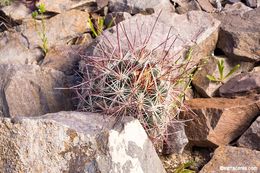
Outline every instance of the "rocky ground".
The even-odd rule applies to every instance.
[[[260,0],[193,0],[81,0],[62,0],[58,1],[44,0],[37,1],[22,1],[0,1],[0,128],[0,173],[57,173],[61,172],[76,173],[155,173],[174,172],[178,165],[193,162],[187,169],[202,173],[237,172],[260,172],[260,23]],[[100,45],[109,40],[118,37],[117,26],[124,26],[122,33],[133,33],[137,46],[149,31],[154,30],[150,38],[151,42],[147,43],[146,50],[152,51],[167,37],[167,53],[176,57],[184,57],[188,48],[192,47],[192,61],[198,67],[194,73],[190,89],[185,98],[185,105],[186,109],[181,112],[176,123],[170,129],[172,134],[168,142],[168,148],[159,157],[152,143],[138,120],[128,117],[116,124],[117,119],[113,117],[105,118],[100,114],[87,112],[78,112],[78,100],[73,86],[78,85],[82,79],[80,73],[86,56],[98,56]],[[113,25],[96,38],[89,23],[89,17],[94,21],[104,15],[104,22],[107,27],[113,18]],[[44,12],[32,17],[32,13],[40,3],[45,5]],[[122,50],[127,49],[127,38],[122,43]],[[215,78],[217,82],[210,80],[209,75]],[[223,75],[220,75],[221,66],[222,61]],[[42,38],[46,38],[46,48]],[[118,43],[110,41],[111,45]],[[240,68],[233,69],[239,64]]]

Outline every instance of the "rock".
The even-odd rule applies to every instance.
[[[15,2],[10,5],[11,6],[6,6],[0,9],[4,12],[4,13],[7,17],[8,16],[15,21],[20,22],[24,19],[30,15],[31,11],[31,10],[26,7],[26,5],[20,2]]]
[[[259,7],[260,5],[260,1],[258,0],[246,0],[246,3],[249,7],[254,8]]]
[[[222,12],[228,14],[238,15],[242,15],[247,12],[252,10],[253,9],[247,6],[244,3],[240,2],[236,2],[238,3],[231,4],[227,4],[224,8]]]
[[[92,4],[96,4],[96,0],[63,0],[56,1],[48,0],[39,0],[38,4],[44,4],[47,11],[58,13],[61,13],[84,6],[91,6]]]
[[[260,117],[258,117],[246,131],[239,139],[237,142],[238,144],[238,146],[260,151]]]
[[[168,126],[165,139],[165,142],[163,146],[163,150],[162,153],[167,155],[175,153],[176,154],[181,154],[184,150],[185,147],[188,143],[188,139],[185,133],[184,125],[183,123],[175,122],[171,122]]]
[[[216,77],[217,78],[219,78],[220,74],[219,75],[218,62],[220,60],[224,60],[224,76],[228,74],[237,64],[240,64],[240,68],[236,71],[230,76],[226,78],[223,82],[225,82],[237,74],[239,74],[242,72],[247,72],[253,68],[253,64],[248,62],[234,62],[226,57],[212,56],[208,58],[203,61],[206,63],[201,65],[201,69],[197,71],[194,75],[192,82],[192,83],[196,90],[199,94],[200,95],[204,97],[211,97],[219,95],[218,91],[219,87],[223,84],[215,82],[209,80],[206,76],[208,75],[212,75]]]
[[[37,55],[35,51],[28,49],[28,45],[26,42],[26,40],[21,34],[13,32],[5,32],[1,34],[0,35],[0,64],[29,64],[36,63],[40,60],[41,56],[42,55]]]
[[[227,82],[222,86],[221,86],[219,90],[220,96],[224,97],[228,97],[245,96],[252,95],[260,93],[260,76],[259,72],[253,72],[251,73],[243,73],[234,77]]]
[[[189,11],[201,10],[199,3],[197,1],[183,0],[171,0],[176,7],[177,5],[176,10],[179,14],[183,14],[188,12]]]
[[[49,114],[35,118],[22,118],[18,119],[0,118],[0,172],[26,172],[30,169],[30,172],[40,172],[57,173],[61,172],[96,173],[138,173],[165,173],[163,166],[152,144],[141,125],[138,121],[127,117],[113,128],[112,127],[115,122],[114,118],[108,119],[104,119],[104,117],[98,114],[74,112],[58,112],[60,113]]]
[[[81,11],[75,10],[72,10],[59,14],[51,18],[46,20],[46,34],[48,45],[49,49],[50,48],[55,45],[66,45],[68,41],[77,36],[83,33],[87,30],[88,26],[87,24],[89,16],[88,13]],[[21,31],[23,34],[28,40],[30,44],[30,48],[32,48],[36,46],[41,46],[42,42],[37,32],[41,32],[41,30],[36,30],[34,20],[31,19],[26,21],[21,25]],[[37,29],[41,28],[41,22],[37,20]]]
[[[167,51],[167,55],[163,62],[173,63],[177,58],[181,59],[185,57],[190,46],[193,48],[192,61],[197,64],[202,57],[207,57],[214,50],[218,35],[218,28],[220,23],[206,13],[197,11],[192,11],[183,15],[164,13],[163,12],[156,23],[158,15],[148,16],[138,15],[129,19],[119,23],[118,32],[120,39],[121,48],[123,52],[129,52],[129,49],[134,49],[136,51],[142,47],[146,38],[147,43],[145,49],[149,52],[153,51],[153,58],[157,59],[160,58],[164,58],[163,54]],[[89,47],[86,53],[86,56],[103,56],[101,49],[105,47],[106,51],[118,50],[118,46],[116,27],[114,27],[109,30],[104,31],[102,36],[98,37],[95,42]],[[134,48],[129,47],[129,41],[133,47]],[[154,28],[150,27],[154,25]]]
[[[258,20],[260,13],[260,8],[253,10],[247,12],[242,15],[227,14],[223,13],[217,15],[217,19],[221,20],[221,27],[217,47],[221,49],[227,55],[232,58],[237,60],[256,61],[260,61],[259,36],[260,38],[260,21]]]
[[[77,66],[81,58],[81,54],[80,51],[81,47],[77,46],[56,46],[49,50],[41,65],[42,67],[46,67],[61,71],[65,74],[67,75],[71,75],[75,73],[77,69]]]
[[[258,116],[260,112],[259,108],[260,100],[251,99],[243,98],[234,99],[216,98],[205,99],[201,98],[202,99],[194,99],[186,101],[186,105],[188,110],[183,113],[179,118],[186,120],[191,120],[186,123],[185,130],[188,138],[191,144],[196,146],[209,147],[213,147],[219,145],[226,145],[233,141],[233,140],[237,138],[249,127],[252,120]]]
[[[205,165],[199,173],[207,173],[228,172],[236,172],[240,173],[249,172],[255,173],[253,172],[259,172],[256,170],[258,170],[260,166],[260,161],[259,163],[260,157],[260,152],[258,151],[241,148],[234,147],[228,146],[221,146],[215,150],[213,157],[209,163]]]
[[[216,10],[212,4],[211,4],[209,0],[198,0],[198,2],[200,6],[204,11],[209,12],[215,12]]]
[[[114,12],[107,14],[105,18],[105,25],[108,26],[110,25],[113,20],[112,26],[114,26],[114,25],[119,23],[123,21],[131,18],[132,17],[131,14],[130,14],[126,12]]]
[[[136,14],[142,12],[144,12],[150,14],[154,12],[162,10],[167,11],[173,11],[173,6],[170,2],[169,0],[141,0],[143,1],[137,0],[126,1],[124,0],[109,0],[109,4],[108,6],[110,11],[115,12],[127,12],[131,14]]]
[[[56,112],[63,110],[72,110],[71,97],[69,90],[62,90],[57,88],[64,88],[68,87],[66,82],[66,76],[61,72],[46,68],[41,68],[37,66],[33,65],[10,65],[2,64],[0,67],[1,76],[0,85],[1,94],[0,92],[0,116],[10,117],[25,116],[39,116],[45,114],[45,113]]]

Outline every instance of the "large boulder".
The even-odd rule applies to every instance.
[[[86,12],[81,11],[77,10],[71,10],[60,14],[59,14],[49,19],[45,19],[46,27],[45,26],[46,30],[47,43],[49,48],[55,45],[66,45],[68,41],[75,37],[80,35],[87,31],[88,27],[87,23],[88,23],[89,14]],[[42,33],[41,26],[41,21],[37,19],[36,24],[38,29],[37,30],[35,26],[35,22],[32,18],[27,20],[22,23],[21,27],[21,31],[24,37],[28,40],[30,44],[30,48],[32,48],[36,46],[41,46],[42,42],[40,38],[38,32]]]
[[[238,144],[238,146],[245,147],[250,149],[259,150],[260,152],[260,118],[259,116],[247,130],[239,139],[237,142]]]
[[[116,124],[115,118],[109,118],[105,119],[100,114],[72,112],[58,112],[60,113],[49,114],[35,118],[17,118],[13,119],[5,118],[0,118],[0,172],[37,172],[60,173],[64,172],[83,173],[152,173],[166,173],[158,156],[152,144],[138,120],[125,117],[123,121]]]
[[[225,54],[235,59],[241,59],[249,61],[260,61],[260,51],[259,49],[260,45],[259,41],[260,33],[260,22],[259,18],[260,12],[260,8],[256,8],[258,9],[252,10],[247,12],[242,15],[235,15],[231,13],[221,13],[217,15],[217,19],[221,20],[221,27],[217,47],[223,50]]]
[[[205,165],[199,173],[209,173],[230,172],[246,173],[245,172],[255,173],[259,172],[260,162],[259,163],[260,157],[260,152],[258,151],[247,149],[239,148],[228,146],[221,146],[215,150],[213,157],[210,162]]]
[[[260,92],[260,76],[259,72],[253,72],[251,73],[243,73],[234,77],[221,86],[219,90],[220,96],[225,97],[230,97],[245,96],[259,94]]]
[[[35,65],[12,65],[2,64],[0,67],[0,92],[0,116],[10,117],[23,116],[39,116],[48,113],[53,112],[57,112],[63,110],[72,110],[71,98],[71,94],[67,90],[57,89],[60,88],[67,88],[69,83],[66,77],[62,72],[54,70],[47,68],[41,68]]]
[[[123,52],[136,51],[144,46],[146,51],[151,53],[155,59],[163,59],[171,65],[179,59],[186,59],[187,50],[191,47],[193,48],[192,59],[193,63],[198,63],[200,59],[206,57],[211,54],[215,47],[217,39],[220,22],[216,20],[210,15],[206,13],[198,11],[193,11],[182,15],[161,12],[163,13],[160,15],[152,15],[148,16],[138,15],[122,22],[119,24],[118,29],[116,26],[104,32],[102,36],[98,37],[94,43],[87,49],[86,55],[95,56],[102,56],[107,55],[108,52],[112,53],[114,51],[118,53],[119,49]],[[168,57],[164,56],[166,51]]]
[[[228,144],[240,136],[249,127],[251,122],[258,116],[260,112],[259,108],[260,104],[260,100],[254,99],[240,98],[236,99],[214,98],[207,98],[205,99],[200,98],[196,99],[193,99],[186,101],[187,111],[183,112],[180,117],[182,119],[187,120],[185,128],[186,133],[189,140],[191,144],[197,146],[201,146],[214,147],[220,145],[226,145]]]

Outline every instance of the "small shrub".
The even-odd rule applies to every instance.
[[[43,4],[39,4],[41,5],[37,6],[37,10],[35,10],[32,14],[32,16],[34,20],[35,24],[35,28],[37,33],[40,38],[42,43],[41,47],[46,54],[48,51],[48,39],[46,33],[46,22],[44,16],[45,11],[46,13],[45,5]],[[41,24],[40,28],[38,28],[36,19],[40,14],[41,20]]]
[[[190,83],[194,67],[191,63],[191,57],[192,49],[189,49],[186,58],[182,60],[178,57],[172,57],[168,54],[170,47],[166,48],[166,43],[170,37],[166,38],[158,47],[163,47],[160,52],[151,51],[147,51],[146,46],[150,39],[153,33],[153,29],[158,19],[157,19],[151,30],[147,35],[146,39],[141,46],[137,46],[134,42],[131,42],[128,35],[124,30],[125,26],[119,23],[116,27],[117,37],[116,39],[117,45],[112,45],[110,39],[95,47],[101,51],[99,55],[85,57],[84,61],[83,78],[82,84],[76,86],[78,95],[80,101],[78,107],[79,110],[95,112],[99,112],[108,115],[113,115],[120,119],[125,116],[133,116],[139,120],[156,147],[159,151],[162,146],[162,141],[164,140],[166,127],[178,114],[183,107],[183,100],[186,90]],[[127,40],[128,49],[122,49],[122,45],[121,40]],[[120,35],[119,29],[125,34]]]

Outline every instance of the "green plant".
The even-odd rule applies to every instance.
[[[88,24],[94,37],[98,37],[104,30],[104,29],[109,28],[112,26],[113,22],[113,20],[111,20],[107,26],[104,25],[105,21],[104,17],[98,17],[97,21],[97,25],[96,25],[93,23],[91,18],[88,18]]]
[[[235,71],[237,71],[240,66],[240,64],[238,64],[233,68],[230,70],[228,74],[224,75],[224,68],[225,68],[224,64],[224,60],[222,58],[220,61],[219,59],[217,66],[218,64],[219,77],[216,77],[212,75],[208,75],[206,76],[210,81],[214,82],[223,83],[225,79],[226,79],[232,75]]]
[[[35,10],[32,14],[32,16],[34,20],[35,24],[35,28],[37,33],[41,40],[42,44],[41,46],[44,52],[47,53],[48,51],[48,39],[46,33],[46,22],[44,16],[45,11],[46,13],[45,5],[43,4],[41,4],[37,6],[37,10]],[[37,18],[40,14],[41,20],[41,25],[39,30],[37,23]]]
[[[131,116],[137,118],[141,123],[159,152],[162,142],[164,139],[167,126],[183,108],[183,103],[184,93],[190,83],[192,70],[195,68],[191,63],[191,49],[189,49],[186,58],[174,57],[168,53],[175,40],[167,48],[166,44],[169,45],[170,35],[164,40],[162,44],[158,45],[157,49],[149,50],[146,47],[151,37],[155,23],[150,32],[146,32],[147,36],[141,37],[145,39],[140,41],[140,45],[133,41],[134,35],[128,35],[123,24],[116,25],[116,31],[117,35],[116,40],[110,40],[105,36],[102,35],[103,39],[102,43],[95,46],[99,53],[94,56],[86,56],[84,60],[83,79],[82,83],[76,86],[79,99],[78,109],[83,111],[100,112],[107,115],[113,115],[120,119],[125,116]],[[123,49],[123,45],[127,45],[127,48]],[[123,39],[127,43],[122,43]]]
[[[194,173],[196,172],[187,168],[189,167],[194,163],[192,162],[187,162],[185,163],[184,163],[180,165],[175,169],[173,173]]]

